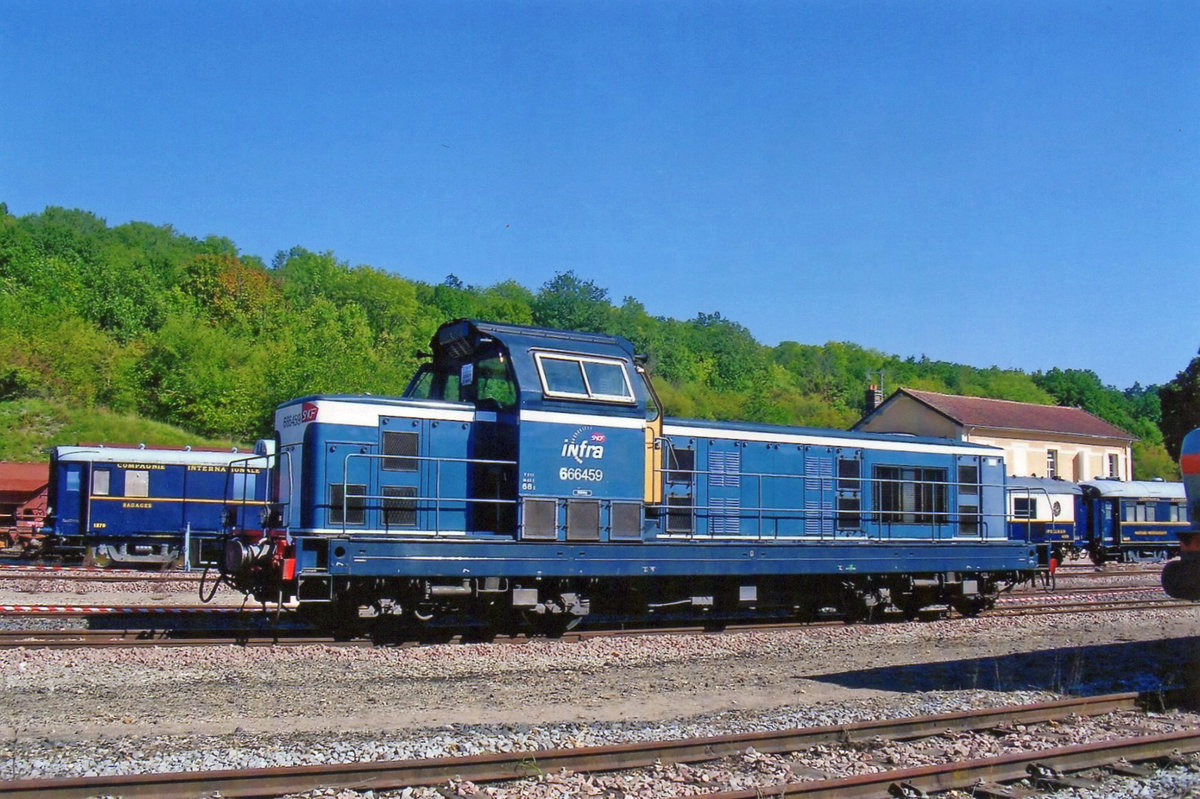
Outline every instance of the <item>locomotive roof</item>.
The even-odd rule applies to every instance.
[[[459,319],[443,324],[430,342],[433,349],[453,356],[455,343],[468,341],[473,336],[495,338],[511,351],[538,348],[560,349],[585,354],[605,356],[632,360],[634,353],[632,343],[620,336],[489,322],[472,319]]]
[[[1183,484],[1179,482],[1153,481],[1123,481],[1102,479],[1081,482],[1082,486],[1103,497],[1117,498],[1154,499],[1185,499],[1185,492]]]
[[[142,464],[188,465],[227,466],[236,461],[244,461],[254,468],[263,468],[265,463],[248,463],[256,456],[253,451],[240,451],[236,449],[225,451],[197,450],[171,450],[135,447],[106,447],[102,445],[86,445],[82,446],[58,446],[54,448],[54,457],[56,461],[79,462]]]
[[[1054,478],[1015,476],[1009,476],[1007,480],[1007,487],[1013,488],[1041,489],[1050,494],[1082,494],[1082,489],[1079,484]]]
[[[722,431],[732,431],[738,434],[748,434],[753,438],[761,438],[765,440],[786,439],[823,439],[834,445],[839,440],[845,440],[847,446],[860,446],[869,447],[871,443],[887,443],[893,447],[919,445],[923,447],[952,448],[957,451],[983,455],[1003,455],[1003,450],[992,446],[942,438],[919,436],[900,433],[873,433],[823,428],[801,427],[749,422],[735,422],[665,417],[663,426],[681,431],[693,429],[702,434],[714,435]]]

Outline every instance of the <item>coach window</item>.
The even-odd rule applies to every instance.
[[[149,472],[145,470],[128,470],[125,475],[125,496],[142,498],[150,496],[149,491]]]
[[[1036,515],[1036,498],[1016,497],[1013,500],[1013,517],[1019,519],[1033,519]]]
[[[98,469],[93,473],[92,490],[93,494],[99,496],[107,496],[110,492],[110,484],[111,472],[106,469]]]

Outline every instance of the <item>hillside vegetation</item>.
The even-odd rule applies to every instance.
[[[613,302],[604,288],[567,270],[534,290],[510,280],[490,286],[467,286],[452,275],[435,286],[298,248],[276,254],[269,264],[220,237],[193,238],[166,227],[134,222],[113,227],[87,211],[50,208],[41,213],[16,218],[0,203],[0,404],[4,457],[37,459],[51,443],[78,438],[141,441],[151,444],[249,441],[269,432],[274,406],[296,396],[324,392],[399,395],[440,323],[460,317],[621,334],[649,357],[648,366],[668,412],[672,415],[846,428],[861,416],[866,375],[884,373],[887,385],[1033,402],[1079,405],[1142,438],[1134,452],[1139,477],[1178,475],[1163,446],[1159,387],[1107,388],[1092,371],[1061,369],[1032,374],[890,355],[849,343],[761,345],[741,324],[711,312],[684,320],[652,316],[635,297]],[[69,408],[95,410],[88,423],[44,421],[79,417]]]
[[[84,408],[70,405],[61,401],[36,398],[20,398],[0,402],[0,460],[17,461],[44,461],[48,448],[59,444],[101,443],[137,445],[228,449],[238,445],[231,441],[204,437],[175,426],[155,421],[130,413],[117,413],[102,407]]]

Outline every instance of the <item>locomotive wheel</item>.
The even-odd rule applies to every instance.
[[[923,606],[921,602],[912,596],[902,596],[895,599],[895,605],[902,615],[905,621],[913,621],[917,619]]]
[[[109,568],[114,562],[107,547],[89,547],[86,554],[85,564],[99,568]]]
[[[526,620],[535,632],[548,638],[560,638],[567,632],[573,629],[582,621],[582,617],[564,613],[556,613],[554,614],[530,614],[526,616]]]
[[[974,617],[993,606],[995,601],[989,597],[981,596],[974,596],[970,597],[960,597],[954,600],[953,605],[954,609],[961,615],[968,618]]]

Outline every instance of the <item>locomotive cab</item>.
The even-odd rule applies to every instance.
[[[515,467],[505,478],[504,499],[514,502],[490,524],[482,523],[472,527],[515,533],[523,540],[608,540],[641,538],[645,504],[661,501],[662,471],[660,467],[661,409],[627,339],[562,331],[552,333],[513,326],[462,320],[443,326],[433,340],[433,357],[409,384],[406,399],[464,402],[474,406],[476,426],[496,425],[489,435],[480,428],[476,436],[490,439],[491,451],[478,453],[499,459],[516,457]],[[641,474],[629,464],[643,462]]]

